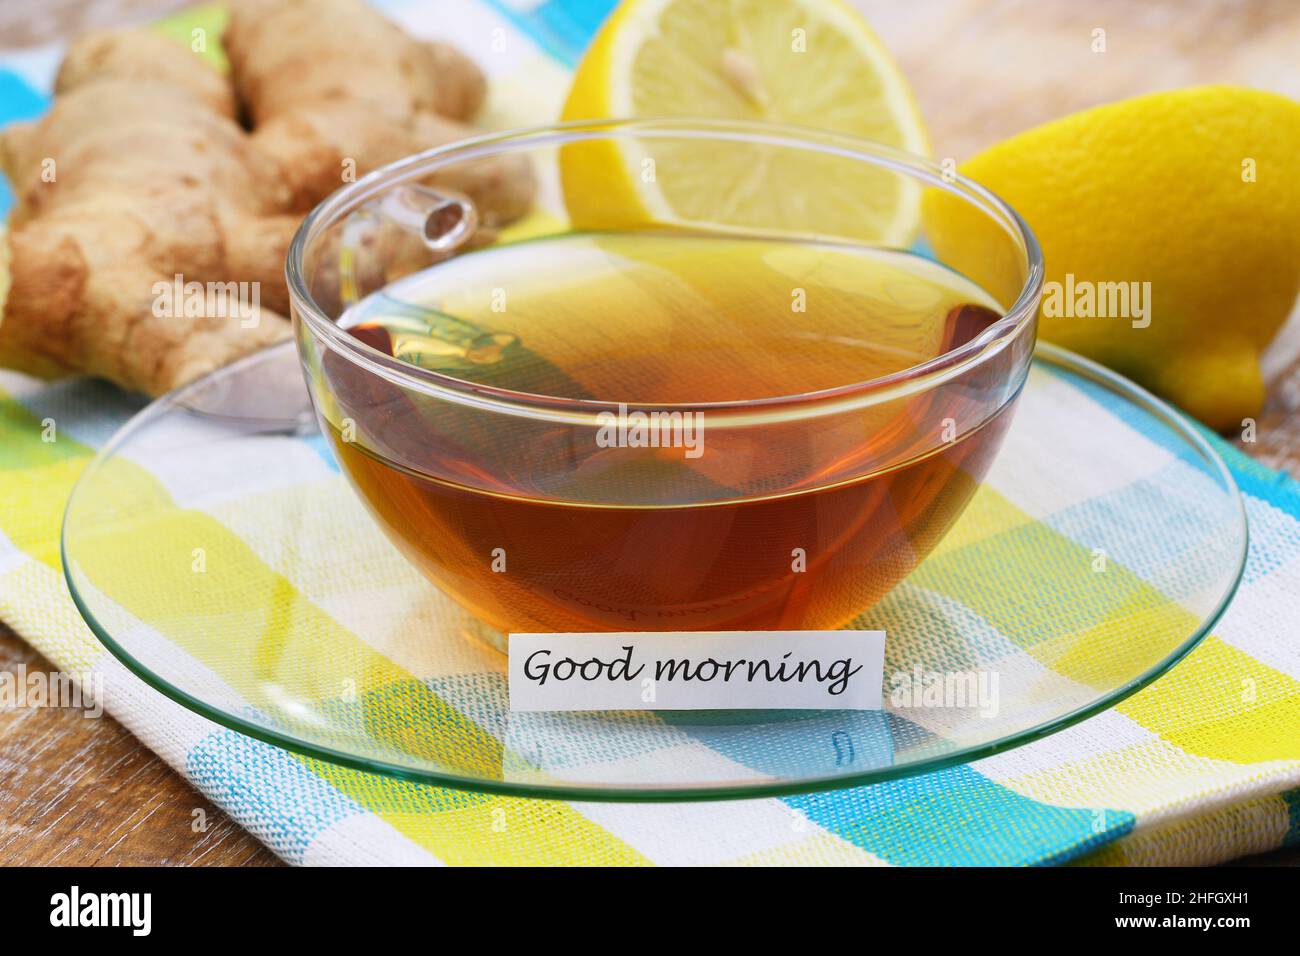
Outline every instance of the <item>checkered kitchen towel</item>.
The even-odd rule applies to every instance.
[[[58,539],[62,510],[73,482],[97,448],[143,403],[99,382],[43,384],[4,372],[0,387],[0,617],[66,671],[102,673],[109,710],[202,791],[289,862],[311,864],[394,863],[669,863],[886,864],[1209,863],[1300,841],[1300,486],[1219,444],[1245,494],[1253,539],[1243,587],[1212,635],[1155,685],[1101,715],[1037,743],[972,764],[877,786],[797,797],[711,804],[622,805],[515,799],[422,786],[314,762],[221,728],[167,700],[127,672],[92,636],[71,603],[60,571]],[[572,64],[611,0],[443,0],[436,9],[417,0],[388,0],[384,9],[418,35],[442,30],[495,72],[486,121],[499,126],[527,124],[556,113]],[[1056,396],[1089,418],[1091,434],[1113,451],[1109,462],[1145,454],[1152,469],[1169,457],[1113,397],[1064,384]],[[47,49],[0,55],[0,122],[40,113],[60,51]],[[1111,483],[1103,496],[1076,504],[1071,514],[1085,518],[1133,489]],[[211,11],[169,21],[162,26],[186,34],[192,17],[212,17]],[[41,421],[56,419],[61,440],[41,441]],[[1021,514],[1022,526],[1048,518]],[[492,826],[505,810],[509,827]]]

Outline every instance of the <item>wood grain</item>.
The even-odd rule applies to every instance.
[[[109,716],[86,718],[81,710],[66,708],[19,708],[0,711],[0,865],[280,865],[279,860]],[[51,665],[7,629],[0,627],[0,670],[17,673],[51,672]],[[202,830],[195,832],[195,810],[201,811]]]

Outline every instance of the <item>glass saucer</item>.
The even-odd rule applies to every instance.
[[[487,643],[482,626],[423,579],[380,533],[333,464],[310,411],[292,343],[250,357],[152,403],[123,428],[88,467],[70,499],[63,529],[63,563],[73,598],[94,632],[126,666],[168,697],[224,726],[313,758],[432,784],[530,796],[614,800],[741,798],[839,788],[927,772],[1039,739],[1108,708],[1158,678],[1201,640],[1233,595],[1244,567],[1247,535],[1241,496],[1222,461],[1189,423],[1135,385],[1075,355],[1041,344],[1001,454],[957,524],[915,572],[852,626],[886,630],[885,709],[877,712],[737,711],[634,713],[512,713],[507,706],[506,658]]]

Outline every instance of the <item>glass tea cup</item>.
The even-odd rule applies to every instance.
[[[320,424],[344,472],[386,535],[429,580],[495,632],[828,629],[847,625],[909,574],[955,522],[998,451],[1030,363],[1043,277],[1038,244],[1016,213],[986,190],[921,158],[835,134],[757,123],[677,119],[583,122],[497,135],[441,147],[383,168],[333,194],[305,220],[292,246],[287,267],[299,355]],[[537,183],[527,213],[501,184],[507,175]]]

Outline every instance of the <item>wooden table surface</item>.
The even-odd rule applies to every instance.
[[[111,717],[86,718],[81,710],[70,708],[18,708],[0,711],[0,865],[280,865],[278,858],[212,804]],[[51,672],[52,666],[9,630],[0,626],[0,671]]]
[[[1286,0],[1265,0],[1245,5],[1222,0],[1151,0],[1141,5],[1112,0],[1077,5],[1073,0],[856,0],[899,59],[930,122],[936,155],[960,158],[1011,133],[1073,109],[1146,90],[1198,82],[1232,81],[1270,87],[1300,97],[1300,62],[1292,55],[1300,46],[1300,5]],[[278,865],[278,859],[210,803],[112,718],[86,719],[75,709],[40,708],[0,711],[0,864],[111,865],[155,864]],[[174,0],[46,0],[35,13],[31,4],[0,5],[0,48],[44,43],[85,28],[143,19],[185,5]],[[1254,443],[1242,446],[1248,454],[1300,478],[1300,323],[1295,315],[1266,358],[1271,394]],[[51,666],[8,630],[0,625],[0,670],[50,671]],[[1247,860],[1264,865],[1300,865],[1300,847]],[[1099,60],[1089,46],[1095,28],[1106,28],[1114,52]],[[195,827],[196,809],[207,825]],[[946,51],[936,70],[936,49]]]

